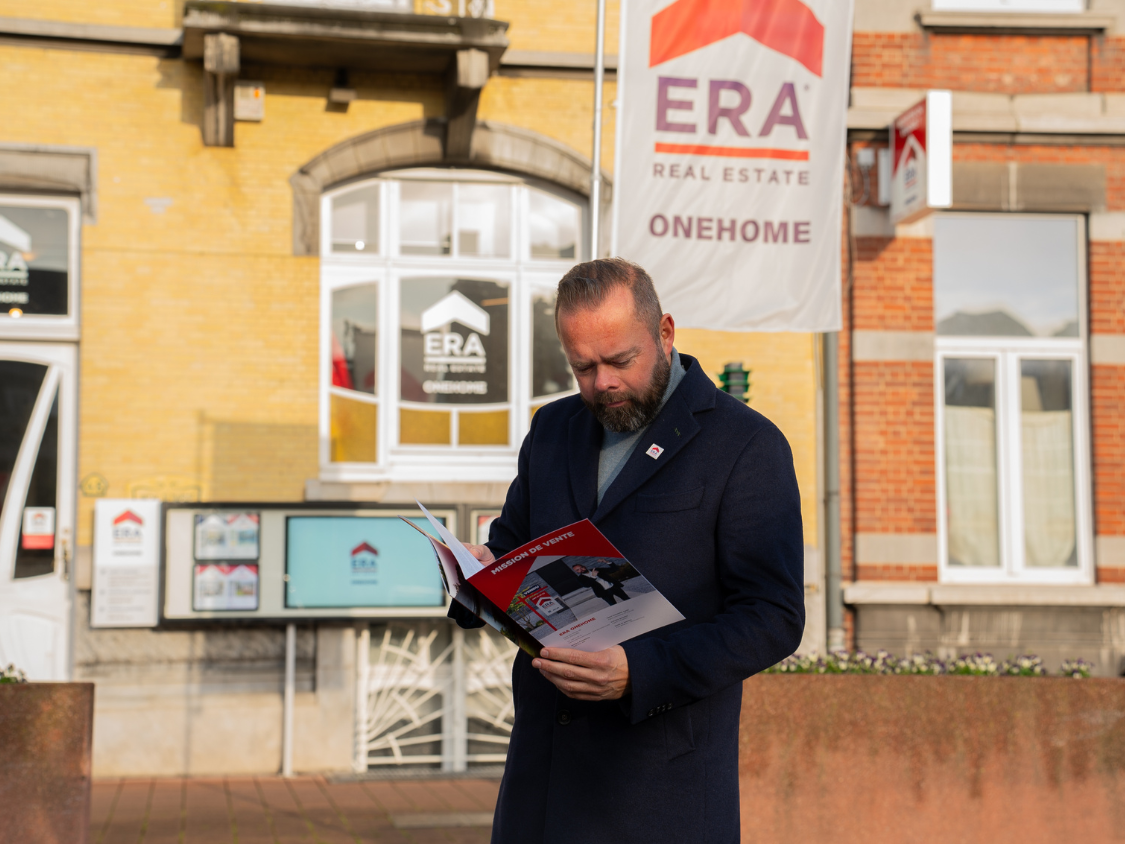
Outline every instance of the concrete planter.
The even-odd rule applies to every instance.
[[[1125,837],[1125,681],[1110,679],[979,677],[764,675],[745,682],[740,755],[742,841],[747,842],[830,841],[834,844],[940,842],[1009,842],[1112,841]]]
[[[35,842],[39,844],[87,844],[90,814],[91,755],[94,685],[89,683],[0,684],[0,842]]]

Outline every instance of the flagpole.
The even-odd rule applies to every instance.
[[[600,167],[602,136],[603,88],[604,74],[604,53],[606,0],[597,0],[597,13],[594,79],[593,142],[590,190],[590,233],[591,255],[594,258],[600,257],[600,215],[601,189]]]

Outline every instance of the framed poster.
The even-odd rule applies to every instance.
[[[255,512],[219,512],[195,515],[194,546],[194,559],[199,560],[258,560],[259,554],[260,516]]]
[[[259,567],[255,564],[198,563],[194,564],[193,591],[193,609],[197,611],[222,611],[257,610],[259,601]]]

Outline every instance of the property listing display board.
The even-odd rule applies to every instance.
[[[418,523],[426,521],[416,509],[333,506],[256,505],[168,505],[165,517],[162,617],[167,620],[210,619],[272,620],[287,618],[444,617],[447,604],[439,574],[434,570],[429,543],[399,516]],[[437,509],[434,514],[452,530],[456,530],[456,511]]]

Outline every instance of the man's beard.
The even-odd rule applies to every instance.
[[[664,393],[670,380],[671,370],[670,362],[662,355],[658,355],[651,381],[643,393],[637,394],[627,391],[607,391],[595,393],[592,401],[583,396],[583,402],[605,428],[613,433],[632,433],[647,427],[659,412]],[[608,407],[607,404],[626,401],[621,407]]]

